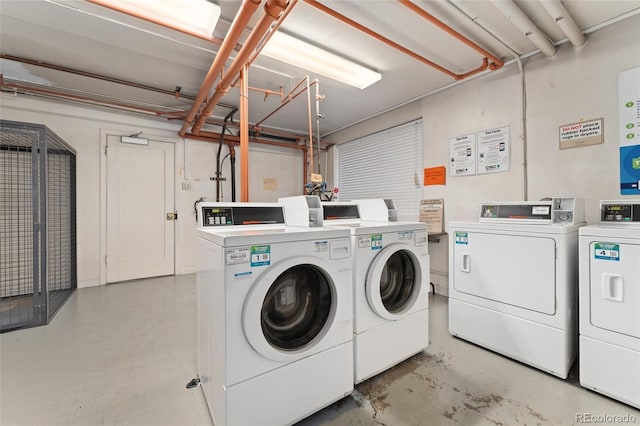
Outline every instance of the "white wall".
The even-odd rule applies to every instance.
[[[77,182],[77,224],[78,276],[79,287],[83,287],[104,284],[106,278],[99,272],[104,253],[105,229],[101,216],[104,205],[103,183],[104,173],[101,169],[103,152],[100,148],[106,133],[126,135],[143,131],[143,137],[169,140],[175,143],[176,208],[180,217],[176,223],[175,244],[176,274],[195,272],[195,219],[193,204],[200,196],[215,202],[215,183],[208,179],[215,174],[217,144],[179,138],[177,132],[180,125],[165,121],[97,109],[88,109],[80,106],[31,98],[2,95],[0,99],[0,118],[46,125],[76,150]],[[303,176],[302,152],[298,150],[251,144],[249,158],[250,181],[249,194],[250,201],[276,201],[278,197],[302,194]],[[224,162],[223,175],[227,180],[223,186],[224,201],[231,201],[230,186],[230,163],[228,159]],[[279,183],[276,190],[262,191],[262,177],[274,178]],[[237,177],[236,192],[238,201],[240,192],[240,152],[236,147],[237,156],[236,173]],[[191,182],[191,190],[182,190],[182,182]],[[227,148],[223,147],[222,156],[227,154]]]
[[[636,16],[588,35],[589,43],[579,51],[568,45],[560,46],[558,56],[551,60],[539,55],[525,61],[528,113],[528,199],[571,194],[585,198],[588,222],[597,222],[599,199],[620,199],[617,117],[617,76],[620,71],[640,66],[640,16]],[[523,198],[522,140],[520,79],[517,67],[515,63],[506,68],[469,81],[411,104],[403,108],[332,135],[330,139],[335,143],[345,142],[380,130],[380,122],[387,127],[415,118],[415,108],[418,103],[423,121],[424,144],[423,167],[449,166],[449,138],[496,127],[509,126],[511,138],[511,164],[508,172],[466,177],[447,177],[446,186],[424,186],[423,198],[445,198],[445,223],[454,220],[477,220],[479,202],[489,200],[518,200]],[[558,127],[562,124],[604,117],[604,144],[565,150],[559,150]],[[432,278],[440,293],[446,293],[448,284],[448,238],[442,238],[439,243],[430,243]]]

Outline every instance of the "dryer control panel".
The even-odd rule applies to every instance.
[[[580,198],[551,198],[538,201],[502,202],[486,202],[482,204],[479,217],[479,222],[517,223],[532,224],[572,225],[584,222],[584,200]]]
[[[601,223],[621,223],[640,224],[640,202],[618,201],[602,201],[600,206],[601,212]]]

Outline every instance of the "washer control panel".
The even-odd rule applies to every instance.
[[[248,225],[285,224],[283,209],[281,205],[273,206],[211,206],[204,205],[201,210],[203,222],[202,223],[204,227],[234,226],[239,225]]]
[[[232,208],[224,208],[204,207],[202,210],[203,218],[203,222],[204,226],[212,226],[233,225]]]

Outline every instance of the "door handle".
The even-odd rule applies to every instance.
[[[623,301],[624,294],[624,290],[623,277],[620,275],[607,273],[603,273],[601,278],[601,282],[602,296],[605,299],[619,302]]]
[[[470,254],[463,253],[462,256],[462,263],[461,272],[464,272],[469,273],[470,271]]]

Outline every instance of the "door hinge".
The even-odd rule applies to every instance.
[[[107,255],[105,255],[104,260],[105,266],[107,266]]]
[[[106,145],[105,146],[104,153],[106,157],[108,149],[108,148],[108,144]]]
[[[166,213],[166,220],[169,221],[177,221],[178,217],[178,213],[176,212],[168,212],[170,213]]]

